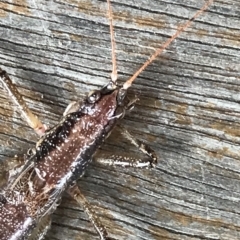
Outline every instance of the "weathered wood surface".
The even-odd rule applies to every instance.
[[[117,169],[112,167],[104,167],[93,163],[79,183],[83,192],[96,211],[112,237],[119,239],[240,239],[240,93],[240,4],[239,0],[225,1],[218,0],[184,33],[137,79],[132,89],[141,98],[134,111],[126,116],[124,122],[125,126],[155,149],[160,159],[156,169],[146,170]],[[110,43],[108,21],[106,17],[106,1],[83,0],[0,0],[0,67],[8,71],[29,105],[44,123],[50,126],[57,122],[69,102],[81,98],[88,92],[106,83],[111,70]],[[205,1],[176,1],[112,0],[116,33],[119,79],[124,80],[131,76],[159,45],[175,32],[176,28],[195,13]],[[16,154],[22,154],[38,139],[28,126],[20,119],[17,109],[12,103],[5,91],[0,88],[0,146],[1,160],[7,159]],[[61,205],[53,216],[53,225],[46,239],[99,239],[95,231],[80,207],[66,195]],[[111,152],[135,152],[126,140],[122,141],[118,132],[114,134],[102,148]]]

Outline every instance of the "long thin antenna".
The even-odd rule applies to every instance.
[[[114,83],[117,81],[117,68],[116,53],[115,49],[116,49],[115,37],[114,36],[113,19],[112,9],[111,7],[110,0],[107,0],[108,6],[108,14],[110,29],[111,42],[112,54],[112,71],[111,78]]]
[[[183,26],[179,28],[173,36],[169,39],[158,49],[156,51],[139,69],[131,78],[124,83],[123,88],[124,89],[128,89],[132,84],[132,83],[143,70],[160,54],[180,35],[180,33],[190,26],[194,19],[195,19],[206,10],[213,1],[214,0],[209,0],[201,9],[197,11],[193,17],[186,22]]]

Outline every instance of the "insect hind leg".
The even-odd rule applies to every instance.
[[[92,208],[90,204],[81,192],[77,185],[75,183],[74,185],[69,187],[67,191],[69,195],[75,199],[83,209],[86,214],[88,215],[89,219],[90,220],[97,231],[99,235],[101,240],[114,240],[114,239],[109,237],[107,232],[105,228],[101,222]]]
[[[14,103],[17,105],[20,112],[22,118],[27,122],[30,127],[34,129],[37,134],[41,136],[45,133],[46,130],[46,126],[42,124],[40,120],[38,120],[37,115],[36,117],[28,107],[26,103],[14,84],[12,82],[6,71],[5,71],[0,68],[0,80],[2,83],[4,88],[8,91],[9,95]]]

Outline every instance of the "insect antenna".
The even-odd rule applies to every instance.
[[[112,68],[111,79],[113,83],[116,83],[117,79],[117,69],[116,52],[115,53],[116,46],[114,34],[113,19],[113,17],[112,10],[110,2],[110,0],[107,0],[108,8],[108,15],[110,30],[111,43],[112,55]]]
[[[195,19],[205,11],[213,1],[214,0],[209,0],[209,1],[205,3],[205,4],[201,9],[196,12],[194,16],[190,19],[182,26],[178,29],[174,35],[170,38],[158,49],[153,54],[135,73],[134,75],[123,84],[123,89],[127,89],[131,86],[133,82],[137,77],[151,62],[155,60],[155,58],[163,52],[180,34],[182,32],[187,28],[190,26],[194,19]]]

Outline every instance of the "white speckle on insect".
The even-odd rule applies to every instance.
[[[57,150],[60,151],[62,150],[62,148],[56,145]]]
[[[72,131],[72,133],[76,133],[77,131],[77,129],[73,128]]]

